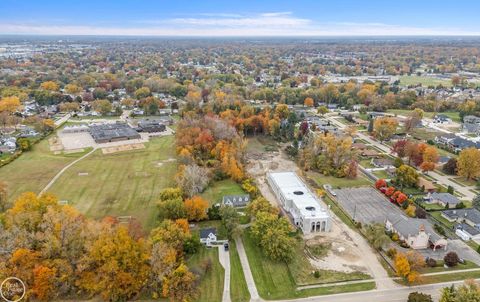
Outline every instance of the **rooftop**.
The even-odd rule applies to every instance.
[[[277,185],[283,196],[292,201],[300,211],[303,216],[317,217],[322,218],[328,218],[329,216],[328,212],[320,204],[317,198],[306,186],[296,173],[292,172],[278,172],[274,173],[269,173],[270,177]]]

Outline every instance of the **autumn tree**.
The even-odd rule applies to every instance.
[[[259,244],[262,248],[262,250],[270,259],[278,261],[290,261],[294,255],[295,239],[289,236],[289,234],[292,230],[290,223],[284,217],[280,217],[276,214],[265,212],[258,212],[255,220],[252,224],[250,231],[252,237],[256,239]]]
[[[19,98],[16,96],[11,96],[9,97],[5,97],[0,99],[0,113],[4,113],[11,114],[15,112],[21,107],[21,103]]]
[[[310,97],[306,97],[308,98],[305,98],[304,102],[304,106],[311,107],[315,106],[314,105],[314,100]]]
[[[457,162],[456,158],[451,158],[443,165],[442,170],[443,172],[449,175],[456,175],[457,171]]]
[[[194,196],[184,201],[185,202],[185,206],[187,217],[189,221],[198,221],[203,220],[207,218],[207,214],[206,211],[208,207],[208,202],[201,197],[199,196]]]
[[[197,296],[196,286],[195,286],[197,277],[193,273],[189,271],[188,267],[182,263],[174,270],[168,275],[163,278],[162,292],[163,296],[168,297],[171,302],[180,301],[190,301]]]
[[[41,83],[40,87],[45,90],[54,91],[58,91],[59,89],[59,85],[54,81],[47,81],[42,83]]]
[[[76,94],[80,93],[82,89],[78,86],[74,84],[68,84],[66,85],[65,86],[65,91],[70,94]]]
[[[433,146],[427,146],[424,150],[422,155],[423,161],[420,167],[424,172],[432,171],[434,170],[437,163],[438,163],[439,157],[437,149]]]
[[[384,141],[389,139],[395,134],[398,124],[398,122],[396,118],[388,117],[380,117],[375,119],[374,124],[374,136],[381,141]]]
[[[262,196],[260,196],[251,201],[247,206],[246,210],[248,214],[252,216],[252,217],[256,217],[257,214],[261,212],[266,212],[276,214],[278,214],[279,210],[277,207],[273,206],[272,205],[267,199]]]
[[[415,169],[407,165],[403,165],[396,169],[395,176],[395,183],[402,187],[414,187],[418,182],[418,174],[415,170]]]
[[[165,188],[160,194],[160,199],[157,204],[159,211],[159,215],[161,219],[176,219],[183,218],[187,217],[186,207],[183,201],[181,188]]]
[[[100,99],[93,102],[92,101],[92,106],[94,110],[102,115],[106,115],[110,113],[111,112],[113,108],[112,104],[108,100],[104,99]]]
[[[465,177],[468,180],[473,179],[480,176],[480,152],[477,148],[471,147],[473,148],[468,148],[461,151],[458,158],[457,163],[457,167],[458,175]]]
[[[78,272],[79,276],[78,284],[80,288],[93,295],[100,294],[104,300],[115,301],[128,300],[139,294],[147,282],[149,277],[149,267],[150,251],[144,239],[134,240],[128,233],[127,227],[119,226],[104,230],[92,244],[81,261]]]
[[[7,186],[5,182],[1,181],[0,182],[0,213],[4,212],[8,207],[8,203]]]

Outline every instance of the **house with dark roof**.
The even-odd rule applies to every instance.
[[[454,208],[458,204],[461,202],[457,197],[449,193],[440,193],[435,192],[428,194],[424,199],[425,202],[431,204],[438,204],[444,207],[445,207],[448,203],[449,207]]]
[[[395,233],[399,236],[399,239],[403,241],[413,249],[426,249],[432,246],[434,251],[438,248],[447,248],[447,240],[442,237],[435,232],[430,224],[426,220],[422,219],[411,218],[400,214],[389,214],[386,219],[385,226],[388,231]]]
[[[472,147],[480,148],[480,143],[476,142],[457,136],[454,134],[443,134],[437,137],[436,136],[435,141],[438,145],[443,147],[455,153],[457,153],[463,150],[464,149]]]
[[[451,121],[451,119],[447,116],[443,114],[438,114],[434,116],[433,121],[435,123],[450,123]]]
[[[473,240],[478,241],[480,241],[480,230],[465,223],[463,223],[455,225],[455,233],[461,238],[465,241]]]
[[[393,160],[386,158],[374,158],[371,160],[371,164],[377,168],[384,168],[393,167],[394,165],[394,164]]]
[[[241,195],[227,195],[223,196],[222,200],[222,204],[238,208],[246,207],[249,202],[250,202],[250,196],[247,194],[243,194]]]
[[[442,211],[442,212],[441,216],[450,222],[465,223],[480,230],[480,213],[477,209],[471,208],[467,208],[469,209],[455,209]]]
[[[475,116],[471,115],[468,115],[464,117],[463,122],[463,130],[467,132],[467,133],[471,133],[480,134],[480,117]]]
[[[212,245],[212,243],[217,241],[217,232],[216,228],[206,228],[200,230],[200,242],[208,246]]]

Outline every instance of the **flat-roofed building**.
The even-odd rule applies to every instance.
[[[331,218],[328,210],[320,204],[320,200],[312,193],[296,173],[292,172],[273,172],[267,174],[267,180],[271,188],[284,209],[292,218],[294,223],[297,227],[301,228],[304,234],[320,232],[328,232],[331,228]]]
[[[121,123],[117,122],[118,123],[109,124],[91,125],[89,128],[90,135],[92,136],[96,143],[105,143],[125,140],[140,139],[141,137],[139,133],[125,123]]]

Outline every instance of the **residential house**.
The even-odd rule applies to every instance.
[[[207,228],[205,229],[201,229],[200,232],[200,241],[201,243],[206,245],[207,246],[211,246],[212,244],[213,243],[217,241],[217,230],[214,228]]]
[[[471,208],[466,209],[455,209],[442,211],[441,216],[446,219],[450,222],[454,222],[458,223],[454,227],[455,231],[459,237],[466,241],[471,240],[475,240],[476,242],[480,242],[480,213],[477,209]]]
[[[398,235],[400,240],[408,244],[411,249],[426,249],[432,246],[434,251],[438,248],[447,248],[447,240],[438,235],[427,221],[422,219],[411,218],[404,215],[391,214],[386,217],[385,226],[387,231],[395,233]]]
[[[433,192],[424,197],[424,201],[427,203],[432,204],[436,204],[440,205],[444,207],[448,204],[450,208],[453,208],[457,206],[461,201],[455,196],[449,193],[441,193]]]
[[[377,168],[384,168],[393,167],[394,165],[394,164],[393,160],[386,158],[374,158],[371,160],[371,164]]]
[[[467,133],[471,133],[480,134],[480,117],[475,116],[471,115],[467,115],[469,116],[465,116],[463,120],[463,130],[467,132]]]
[[[435,138],[435,142],[440,146],[453,152],[457,153],[463,150],[464,149],[472,147],[480,148],[480,142],[476,142],[457,136],[454,134],[443,134]]]
[[[431,193],[436,191],[437,189],[437,187],[430,181],[422,177],[419,177],[417,184],[418,187],[423,189],[424,192],[428,192]]]
[[[250,200],[250,196],[247,194],[244,194],[240,195],[227,195],[223,196],[222,200],[222,204],[238,208],[246,207]]]
[[[433,121],[435,123],[442,123],[440,124],[446,123],[450,123],[452,120],[447,116],[443,114],[438,114],[434,116]]]
[[[7,136],[5,137],[0,137],[0,154],[7,153],[11,153],[15,152],[16,148],[16,138],[12,136]]]

